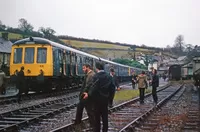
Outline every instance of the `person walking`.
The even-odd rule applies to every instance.
[[[22,102],[21,101],[21,98],[22,92],[25,88],[25,79],[24,72],[24,68],[22,65],[21,69],[17,74],[17,78],[18,82],[17,80],[17,86],[16,84],[18,91],[19,91],[17,97],[18,95],[18,103]]]
[[[82,119],[83,109],[85,108],[89,117],[90,124],[91,123],[94,121],[91,119],[93,115],[92,114],[92,105],[88,100],[84,100],[83,97],[83,92],[87,90],[89,90],[88,87],[89,84],[92,83],[92,78],[95,74],[94,71],[91,70],[91,66],[88,64],[84,64],[82,68],[83,72],[85,73],[84,82],[83,82],[81,90],[79,96],[79,102],[77,106],[76,116],[75,120],[75,124],[80,124]]]
[[[100,121],[102,117],[103,128],[102,129],[103,132],[107,132],[108,130],[108,103],[110,96],[110,95],[114,94],[112,93],[115,86],[113,83],[111,76],[104,71],[104,66],[103,62],[99,61],[95,63],[97,73],[94,75],[93,80],[93,87],[83,93],[84,95],[83,99],[87,99],[92,101],[94,106],[94,128],[93,132],[100,132],[101,127],[101,123]]]
[[[148,87],[147,82],[147,76],[146,76],[144,71],[141,71],[143,72],[139,75],[138,76],[138,85],[140,100],[140,104],[143,104],[144,102],[144,98],[145,88],[147,88]]]
[[[109,104],[108,104],[110,108],[113,107],[113,100],[115,95],[115,91],[119,89],[120,89],[119,86],[118,80],[116,74],[115,76],[115,72],[113,68],[111,68],[110,71],[110,76],[112,77],[113,83],[115,86],[113,90],[112,95],[110,95]]]
[[[159,87],[159,78],[157,74],[157,70],[155,69],[153,70],[152,83],[152,93],[153,99],[155,104],[157,104],[158,99],[157,94],[157,87]]]

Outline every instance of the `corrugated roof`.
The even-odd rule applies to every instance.
[[[9,41],[7,41],[1,37],[0,38],[0,53],[3,53],[1,52],[6,53],[11,53],[11,51],[12,43]]]

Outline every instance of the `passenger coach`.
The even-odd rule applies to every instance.
[[[10,64],[10,74],[13,78],[20,69],[23,65],[25,69],[24,71],[26,79],[26,83],[27,85],[24,91],[26,93],[30,90],[38,91],[43,91],[48,92],[53,88],[59,90],[63,88],[68,88],[71,86],[79,85],[84,77],[84,74],[82,70],[82,66],[84,63],[88,63],[94,68],[96,60],[100,60],[106,63],[105,68],[106,71],[109,72],[109,70],[112,66],[114,68],[118,77],[120,81],[124,81],[130,79],[131,71],[139,72],[142,70],[137,68],[127,66],[103,59],[87,53],[74,49],[65,45],[59,44],[43,38],[33,37],[28,38],[24,39],[18,41],[13,44],[11,53]]]

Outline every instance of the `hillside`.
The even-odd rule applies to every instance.
[[[67,45],[71,45],[72,47],[77,48],[81,50],[95,55],[100,57],[108,59],[121,58],[133,58],[131,57],[133,53],[132,50],[130,53],[130,49],[133,45],[117,43],[110,42],[106,41],[96,40],[91,40],[87,39],[79,38],[72,37],[68,39],[63,39],[62,37],[58,36],[59,37],[54,36],[52,39],[52,41],[56,40],[56,41]],[[142,47],[134,45],[136,47],[135,50],[136,56],[137,56],[141,53],[147,54],[151,54],[160,53],[158,52],[162,49],[151,47]],[[30,35],[24,34],[23,35],[18,33],[10,33],[9,31],[8,35],[8,39],[14,42],[17,40],[28,37],[30,37]],[[178,57],[170,53],[165,51],[164,50],[163,55],[168,56],[175,58]],[[4,31],[0,31],[0,36],[2,36],[2,33],[6,32]]]
[[[125,45],[114,43],[99,42],[95,41],[95,42],[81,40],[61,39],[64,43],[80,49],[84,51],[98,56],[101,57],[109,59],[120,58],[131,58],[131,54],[133,54],[132,50],[130,53],[130,49],[132,45]],[[136,56],[140,54],[141,53],[148,54],[152,55],[153,54],[161,52],[160,51],[160,50],[155,48],[142,47],[136,46],[135,50],[136,54]],[[166,51],[162,51],[163,55],[168,56],[173,58],[177,58],[178,57]]]

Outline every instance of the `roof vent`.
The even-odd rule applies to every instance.
[[[29,37],[30,41],[34,41],[34,40],[31,36],[30,39]]]

